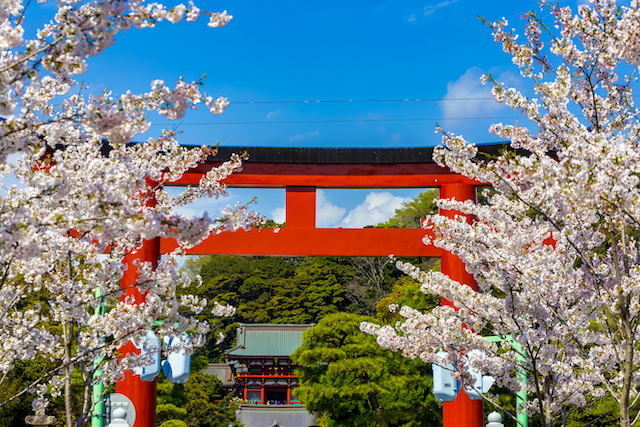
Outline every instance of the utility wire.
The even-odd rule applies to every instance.
[[[423,102],[427,101],[431,102],[440,101],[462,101],[485,100],[496,100],[492,97],[475,97],[473,98],[435,98],[413,99],[408,98],[402,99],[371,99],[349,100],[294,100],[286,101],[288,100],[276,101],[230,101],[230,104],[291,104],[314,103],[356,103],[379,102]]]
[[[299,124],[322,123],[345,123],[368,122],[401,122],[424,121],[440,121],[463,120],[480,120],[513,119],[515,118],[526,119],[526,116],[504,116],[502,117],[466,117],[444,118],[427,118],[383,119],[364,119],[324,120],[301,120],[279,121],[249,121],[227,122],[215,122],[177,123],[152,123],[151,126],[163,126],[165,127],[175,125],[179,126],[222,125],[243,125],[266,124]]]
[[[437,102],[444,101],[448,102],[461,101],[481,101],[488,100],[495,101],[495,97],[464,97],[462,98],[423,98],[415,99],[411,98],[397,99],[373,99],[339,100],[288,100],[266,101],[228,101],[232,104],[302,104],[325,103],[370,103],[393,102]],[[640,97],[640,95],[633,95],[633,98]]]

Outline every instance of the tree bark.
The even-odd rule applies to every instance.
[[[71,352],[72,350],[71,345],[72,341],[71,337],[72,333],[71,329],[72,327],[71,322],[66,321],[63,326],[64,344],[64,385],[65,389],[64,394],[65,411],[67,427],[73,427],[72,401],[71,388],[71,376],[73,368],[71,364]]]
[[[632,324],[630,310],[631,300],[629,294],[625,294],[622,285],[622,275],[619,264],[618,241],[615,233],[611,232],[613,262],[617,283],[619,312],[622,331],[622,335],[625,341],[625,351],[621,369],[623,370],[623,385],[620,398],[620,427],[631,427],[631,422],[629,408],[630,391],[631,391],[633,376],[633,364],[635,340],[635,331]],[[622,255],[625,275],[629,274],[626,255]],[[624,230],[622,230],[623,242],[624,245]]]
[[[621,313],[621,319],[625,341],[625,358],[623,368],[623,386],[620,401],[620,423],[621,427],[630,427],[631,423],[629,407],[630,393],[632,385],[633,373],[634,343],[635,344],[633,329],[630,322],[628,309],[625,306]]]
[[[552,407],[552,401],[553,403],[552,394],[552,381],[553,375],[551,373],[544,375],[544,397],[545,401],[544,414],[544,423],[546,427],[554,427],[554,423]]]
[[[380,407],[378,403],[376,394],[374,392],[370,392],[369,394],[368,392],[368,398],[371,405],[375,412],[377,421],[379,426],[382,427],[387,427],[388,425],[386,421],[380,412]]]

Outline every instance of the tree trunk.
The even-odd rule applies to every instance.
[[[64,394],[64,399],[67,427],[73,427],[72,401],[71,388],[71,376],[73,368],[71,364],[71,353],[72,349],[71,346],[72,338],[71,340],[72,333],[71,329],[72,327],[71,322],[66,322],[63,324],[64,350],[64,385],[65,389]]]
[[[618,288],[618,300],[622,335],[625,341],[625,347],[624,360],[622,364],[623,376],[623,385],[620,398],[620,427],[630,427],[631,423],[629,411],[629,400],[633,377],[633,363],[635,339],[635,332],[631,320],[630,310],[631,300],[630,295],[625,293],[622,287],[622,276],[618,261],[618,243],[615,233],[612,233],[612,252],[614,259],[614,266]],[[627,259],[625,254],[623,257],[625,275],[629,274]],[[622,233],[624,244],[624,229]]]
[[[84,380],[84,401],[83,405],[77,424],[79,426],[85,426],[88,422],[90,418],[91,412],[93,408],[92,395],[93,388],[91,380]]]
[[[626,308],[621,310],[623,314],[621,319],[625,338],[625,358],[623,368],[623,386],[620,399],[620,427],[630,427],[631,423],[629,407],[630,393],[632,385],[633,375],[634,344],[635,344],[633,329],[631,326],[629,319],[628,311]]]
[[[370,392],[369,394],[368,392],[368,398],[371,405],[375,412],[377,421],[379,426],[382,427],[387,427],[387,423],[386,421],[380,412],[380,407],[378,403],[376,395],[374,392]]]
[[[554,423],[552,407],[552,381],[553,375],[550,373],[544,376],[544,398],[545,402],[544,413],[544,421],[545,427],[554,427]]]

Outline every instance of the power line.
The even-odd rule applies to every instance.
[[[414,99],[410,98],[400,99],[370,99],[348,100],[297,100],[265,101],[230,101],[230,104],[293,104],[316,103],[362,103],[385,102],[424,102],[447,101],[467,101],[496,100],[492,97],[476,97],[472,98],[430,98]]]
[[[491,120],[512,119],[516,118],[525,119],[527,116],[504,116],[502,117],[466,117],[444,118],[416,118],[394,119],[370,119],[318,120],[301,120],[279,121],[248,121],[226,122],[210,122],[182,123],[152,123],[151,126],[158,126],[169,127],[173,125],[182,126],[220,125],[245,125],[268,124],[302,124],[325,123],[346,123],[369,122],[401,122],[424,121],[441,121],[464,120]]]
[[[448,102],[463,101],[487,101],[485,100],[495,101],[495,97],[465,97],[463,98],[423,98],[383,99],[367,99],[345,100],[284,100],[262,101],[228,101],[232,104],[304,104],[327,103],[370,103],[393,102],[437,102],[444,101]],[[634,98],[640,97],[640,95],[633,95]]]

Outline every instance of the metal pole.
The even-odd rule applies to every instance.
[[[103,399],[104,387],[104,383],[101,381],[93,386],[93,395],[92,393],[94,407],[92,412],[91,425],[93,427],[104,427],[104,404]],[[102,298],[102,289],[98,287],[95,291],[95,297],[99,302],[94,313],[100,316],[104,315],[105,308],[104,301]],[[101,378],[104,372],[99,367],[102,363],[102,357],[94,358],[94,367],[96,367],[94,374],[94,378]]]
[[[528,427],[528,418],[526,410],[527,396],[526,386],[527,380],[527,376],[526,372],[523,367],[519,367],[519,374],[521,386],[521,391],[517,393],[516,405],[518,405],[518,398],[523,406],[522,410],[517,408],[517,419],[520,424],[524,427]],[[518,353],[517,359],[521,362],[524,362],[525,358],[524,356],[522,347],[520,343],[516,342],[511,339],[512,343],[516,349]]]
[[[526,412],[526,408],[524,406],[528,400],[526,388],[527,375],[525,369],[522,367],[518,367],[518,376],[520,377],[521,389],[516,395],[516,419],[521,427],[528,427],[528,416]],[[524,356],[522,346],[509,335],[506,336],[488,336],[484,338],[491,342],[501,342],[506,339],[510,341],[517,352],[517,360],[522,363],[526,360]],[[518,408],[518,403],[522,404],[522,409]]]

